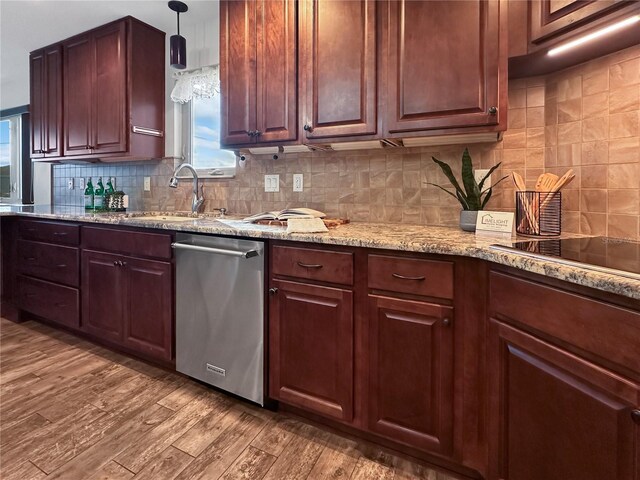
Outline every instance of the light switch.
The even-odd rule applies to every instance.
[[[84,191],[85,187],[85,179],[84,177],[80,177],[79,179],[78,177],[78,184],[80,189]]]
[[[279,175],[265,175],[264,180],[265,178],[265,192],[279,192]]]
[[[144,177],[144,191],[150,192],[151,190],[151,178],[147,176],[148,177]]]
[[[293,177],[293,191],[296,192],[302,192],[303,190],[303,174],[294,174]]]

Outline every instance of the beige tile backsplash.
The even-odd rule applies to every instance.
[[[548,76],[511,81],[509,88],[508,129],[500,143],[468,145],[476,167],[488,168],[501,160],[503,166],[493,174],[494,181],[515,170],[523,176],[532,189],[539,174],[545,171],[561,174],[572,167],[577,177],[563,192],[563,231],[640,239],[640,45],[616,53]],[[275,161],[270,155],[249,157],[233,180],[205,180],[206,209],[225,207],[234,213],[245,214],[294,206],[306,206],[324,211],[332,217],[347,217],[354,221],[406,222],[430,225],[457,225],[460,208],[455,200],[427,182],[448,185],[445,178],[431,159],[432,155],[451,164],[458,173],[463,145],[423,148],[406,148],[345,152],[316,152],[282,155]],[[152,193],[144,192],[137,207],[156,210],[188,210],[190,205],[191,182],[182,182],[177,191],[166,186],[173,161],[164,159],[151,170]],[[513,209],[515,202],[513,184],[509,179],[497,188],[488,208],[503,210]],[[277,193],[264,193],[264,174],[280,174],[281,191]],[[293,173],[303,173],[305,190],[301,193],[292,192]]]

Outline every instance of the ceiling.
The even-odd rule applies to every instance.
[[[164,31],[169,35],[174,34],[176,27],[176,15],[168,7],[166,1],[146,0],[90,0],[68,1],[46,0],[0,0],[0,109],[8,108],[28,103],[28,55],[31,51],[128,15],[135,17]],[[218,11],[218,1],[206,0],[186,0],[190,10],[181,16],[181,27],[188,29],[190,25],[212,22],[217,23]]]

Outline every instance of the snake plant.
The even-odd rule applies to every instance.
[[[493,188],[509,176],[505,176],[501,178],[490,187],[483,190],[484,183],[495,170],[500,166],[501,162],[491,167],[485,176],[478,183],[475,178],[473,171],[472,159],[466,147],[462,156],[462,165],[461,174],[463,189],[454,175],[451,168],[448,164],[433,157],[432,160],[439,165],[445,175],[455,189],[455,193],[439,185],[429,182],[428,183],[441,189],[458,200],[464,210],[473,211],[483,210],[492,195]]]

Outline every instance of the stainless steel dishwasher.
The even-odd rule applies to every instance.
[[[264,404],[264,330],[264,242],[178,233],[173,244],[176,256],[176,370],[192,377],[262,405]]]

